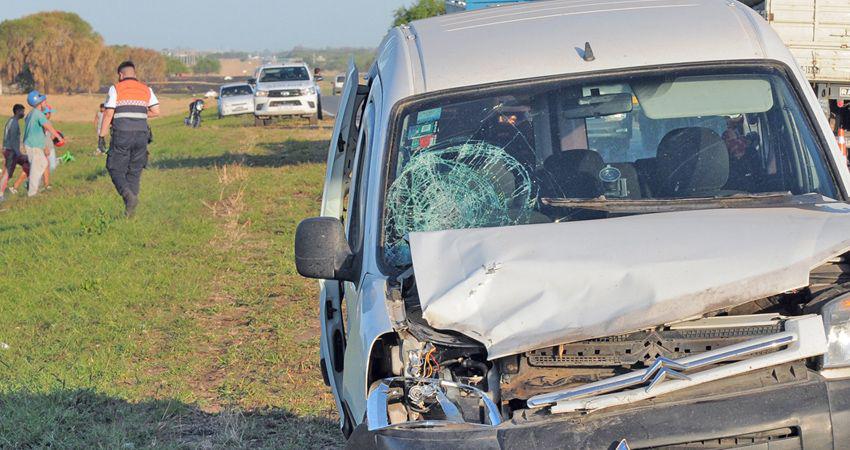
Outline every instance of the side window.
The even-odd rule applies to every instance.
[[[369,150],[371,141],[372,126],[374,119],[374,103],[370,98],[362,113],[354,165],[352,175],[352,180],[349,191],[348,222],[348,238],[352,251],[356,254],[360,253],[363,241],[364,207],[369,178],[368,173]]]

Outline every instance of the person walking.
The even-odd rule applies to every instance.
[[[4,200],[4,197],[9,181],[13,175],[16,165],[20,163],[21,151],[21,135],[19,122],[24,116],[25,109],[23,105],[19,104],[15,104],[12,109],[13,115],[7,121],[4,128],[3,141],[3,146],[4,164],[5,170],[0,178],[0,201]],[[28,172],[28,165],[26,169]]]
[[[100,135],[105,138],[110,129],[112,133],[106,163],[106,167],[117,191],[124,201],[126,217],[132,217],[138,204],[139,198],[141,174],[148,161],[147,147],[151,134],[148,126],[147,119],[159,116],[159,106],[157,98],[151,88],[137,80],[135,66],[132,61],[124,61],[117,68],[119,82],[109,88]]]
[[[45,130],[45,143],[46,145],[45,150],[48,160],[48,166],[44,173],[43,182],[44,189],[48,190],[51,189],[50,176],[54,170],[58,167],[58,160],[56,156],[55,147],[50,131]],[[52,114],[56,111],[50,105],[45,102],[43,112],[48,120],[52,120]]]
[[[33,108],[25,118],[24,145],[30,167],[28,194],[30,198],[38,193],[42,178],[48,167],[48,161],[49,149],[46,142],[46,137],[56,138],[58,142],[64,142],[64,138],[57,132],[44,114],[46,96],[41,94],[36,89],[28,93],[27,102]]]
[[[101,135],[101,131],[103,122],[105,107],[104,103],[99,104],[99,110],[96,114],[94,121],[94,123],[98,140],[97,143],[97,147],[94,153],[94,156],[99,156],[105,154],[106,150],[105,137]]]

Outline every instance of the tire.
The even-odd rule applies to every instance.
[[[264,120],[255,115],[254,118],[254,125],[259,127],[264,125]]]
[[[272,119],[270,118],[265,118],[267,119],[263,119],[263,126],[267,126],[271,125],[272,121]]]

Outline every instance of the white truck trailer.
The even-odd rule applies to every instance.
[[[810,81],[824,108],[833,121],[834,128],[841,126],[846,129],[850,129],[850,114],[845,106],[850,100],[850,0],[775,0],[755,1],[751,0],[747,2],[766,19],[784,41]]]

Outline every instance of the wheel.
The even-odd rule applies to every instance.
[[[265,118],[267,119],[263,119],[263,126],[267,126],[271,124],[272,123],[272,119],[270,118]]]
[[[258,116],[254,116],[254,125],[257,126],[263,126],[264,124],[264,123],[263,119],[259,118]]]

